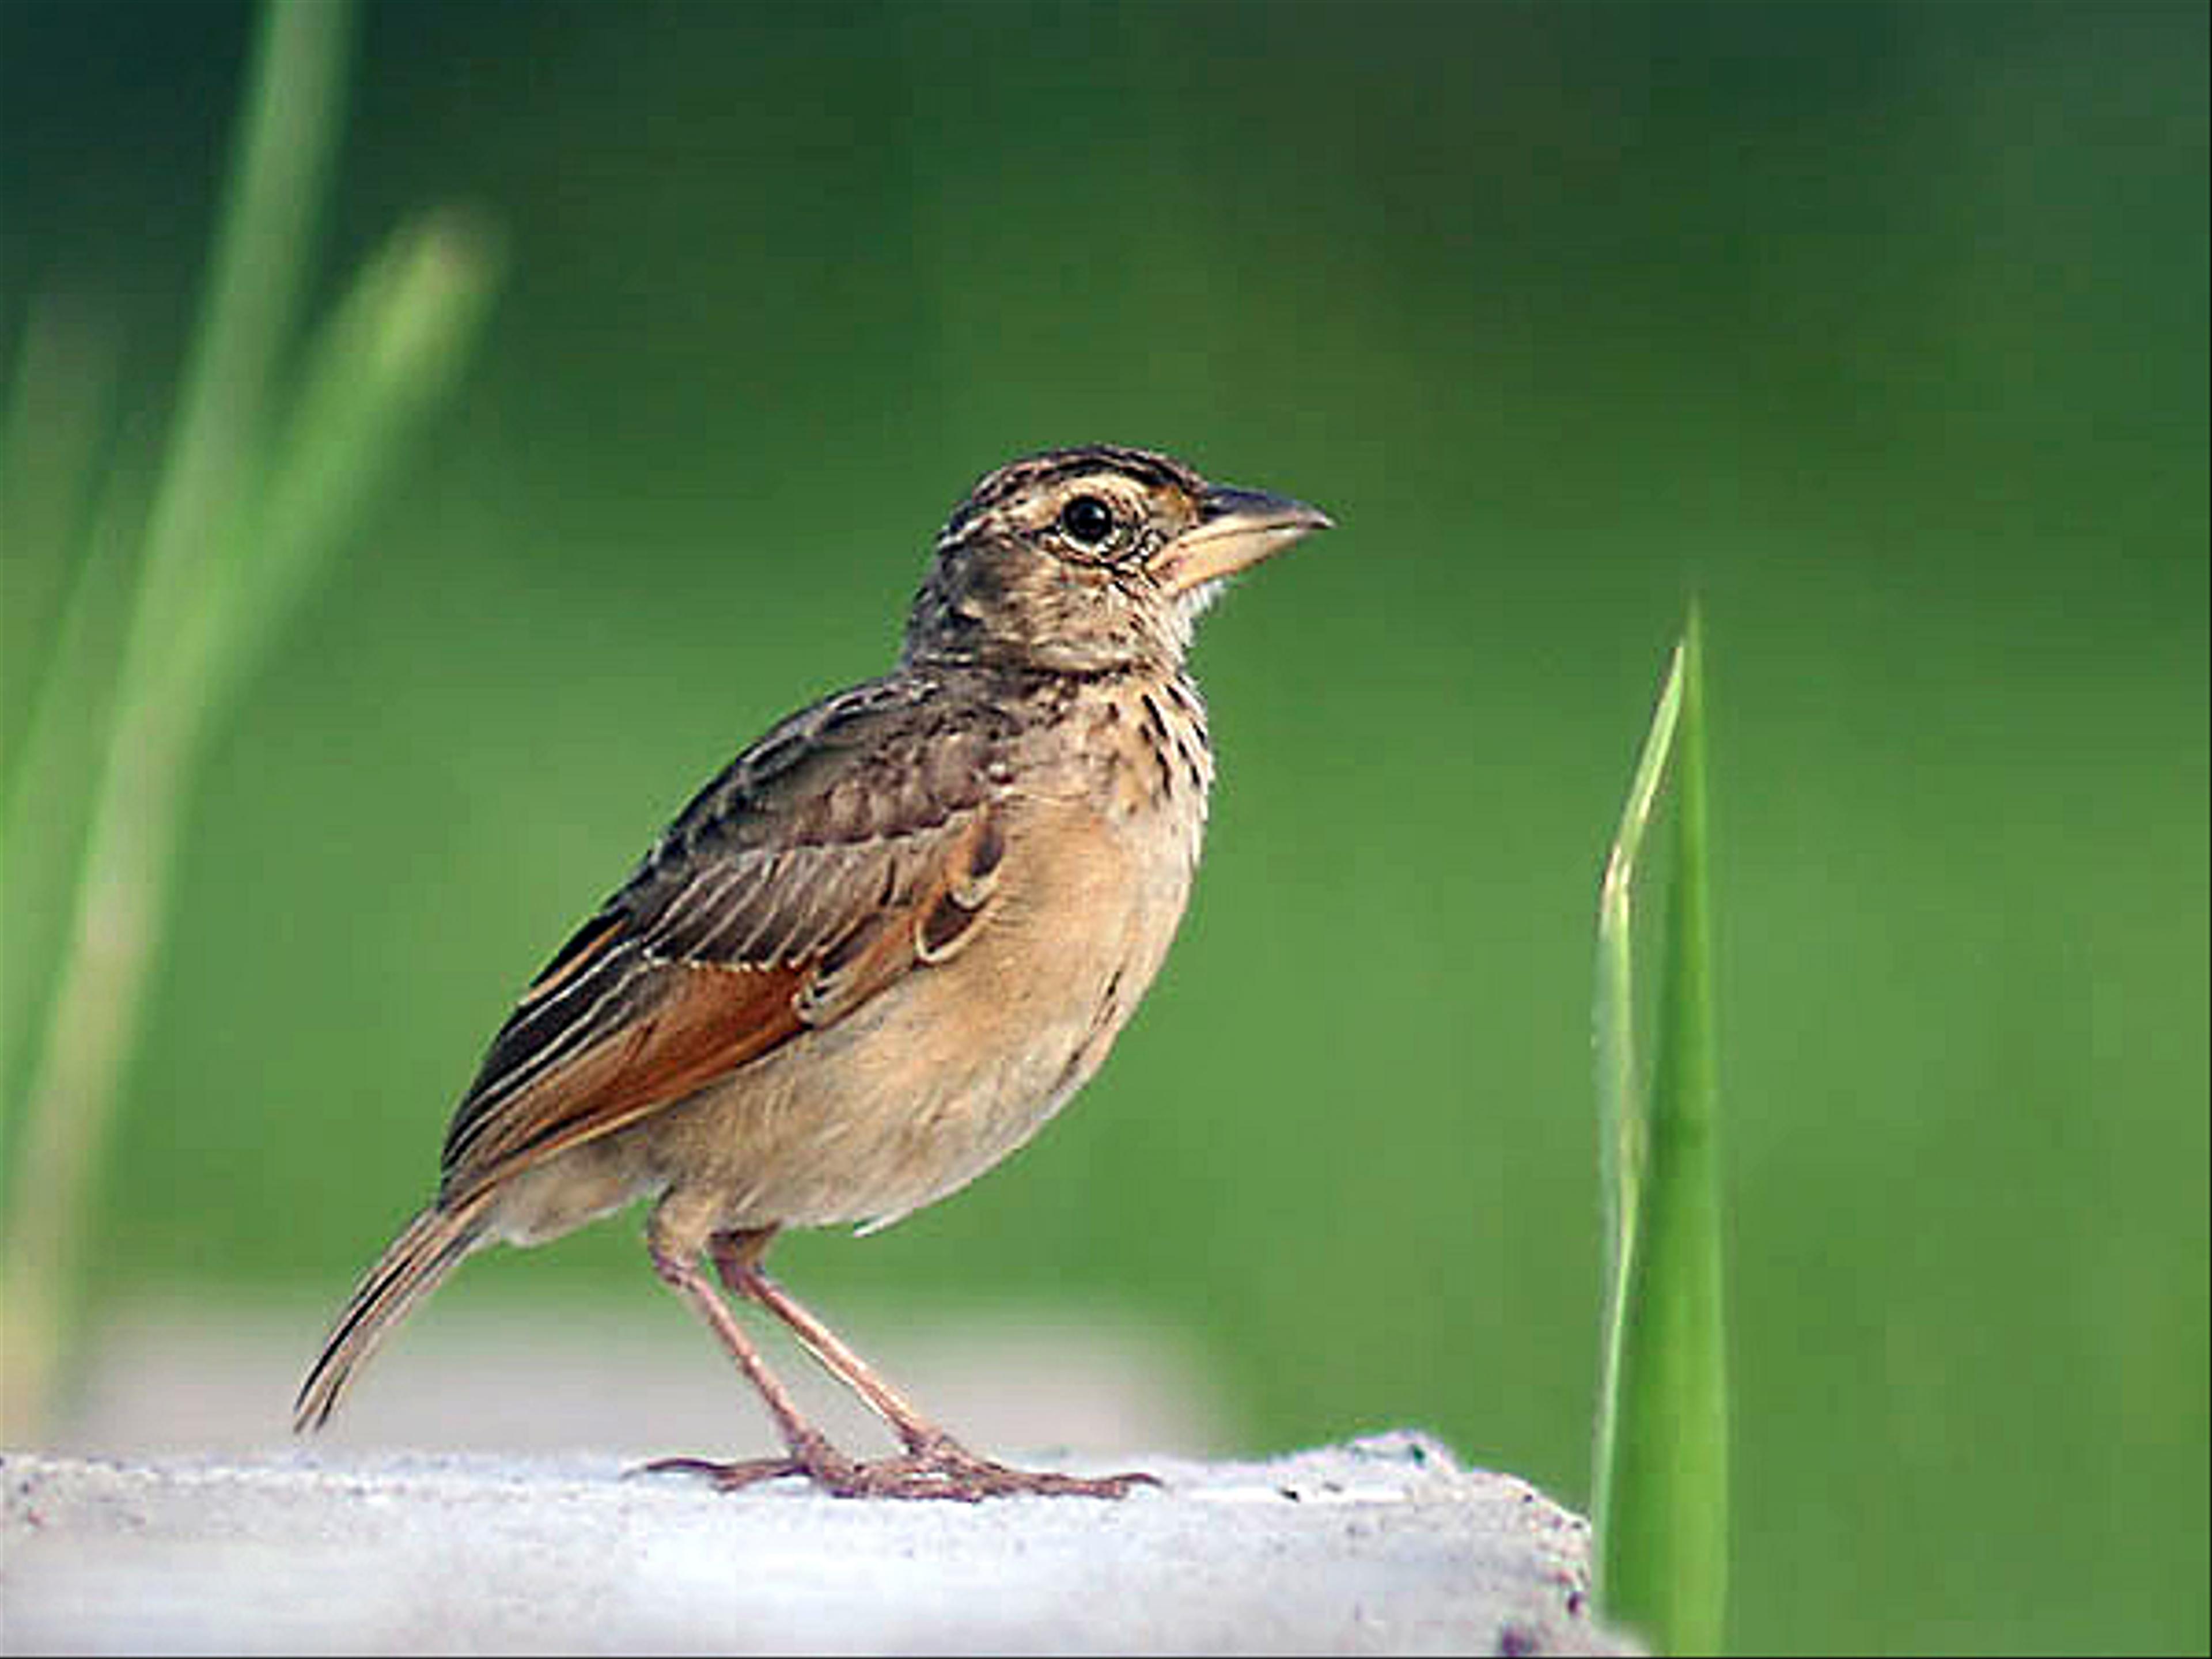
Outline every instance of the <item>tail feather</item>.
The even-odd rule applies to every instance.
[[[392,1326],[431,1293],[483,1237],[482,1199],[450,1210],[434,1204],[415,1218],[360,1280],[302,1385],[295,1402],[294,1425],[295,1433],[319,1429],[327,1422],[356,1371],[365,1363]]]

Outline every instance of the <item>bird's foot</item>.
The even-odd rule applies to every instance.
[[[642,1474],[681,1473],[709,1478],[719,1491],[735,1491],[775,1479],[802,1476],[833,1497],[977,1502],[988,1498],[1022,1495],[1067,1496],[1119,1499],[1139,1486],[1159,1486],[1158,1477],[1138,1472],[1095,1478],[1019,1469],[975,1455],[946,1437],[921,1442],[903,1455],[864,1463],[847,1457],[818,1437],[796,1445],[787,1456],[727,1462],[684,1457],[661,1459],[643,1466]]]
[[[734,1491],[769,1480],[789,1477],[805,1477],[831,1492],[840,1492],[843,1485],[852,1480],[863,1466],[841,1454],[819,1435],[810,1434],[795,1441],[786,1456],[727,1462],[688,1457],[672,1457],[653,1460],[634,1472],[643,1474],[679,1474],[701,1476],[710,1480],[719,1491]]]
[[[1119,1499],[1139,1486],[1158,1486],[1162,1483],[1150,1474],[1129,1473],[1093,1479],[1053,1472],[1024,1470],[976,1455],[948,1437],[940,1436],[917,1442],[903,1455],[856,1466],[842,1483],[822,1482],[839,1496],[978,1502],[987,1498],[1021,1495],[1065,1496]]]

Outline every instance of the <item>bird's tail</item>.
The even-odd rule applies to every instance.
[[[352,1377],[394,1324],[437,1287],[483,1238],[484,1200],[482,1196],[450,1209],[435,1203],[422,1212],[402,1231],[357,1285],[301,1387],[295,1403],[294,1425],[296,1433],[319,1429],[329,1419]]]

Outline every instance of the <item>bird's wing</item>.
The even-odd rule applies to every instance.
[[[441,1194],[452,1204],[575,1146],[623,1128],[811,1030],[831,1024],[910,972],[951,957],[989,915],[1006,845],[1000,803],[1008,777],[1001,745],[977,718],[951,719],[911,680],[892,678],[832,699],[786,721],[732,763],[679,816],[630,881],[554,956],[499,1031],[447,1131]]]

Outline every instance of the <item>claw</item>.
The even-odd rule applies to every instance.
[[[721,1462],[689,1457],[670,1457],[650,1462],[632,1473],[641,1474],[678,1474],[702,1476],[711,1480],[718,1491],[733,1491],[769,1480],[792,1476],[814,1476],[815,1472],[793,1457],[773,1458],[733,1462]]]
[[[854,1480],[862,1466],[842,1455],[817,1433],[808,1432],[795,1438],[787,1455],[776,1458],[724,1462],[680,1456],[656,1460],[643,1466],[639,1474],[675,1473],[706,1476],[721,1491],[738,1490],[769,1480],[800,1475],[834,1492]]]

